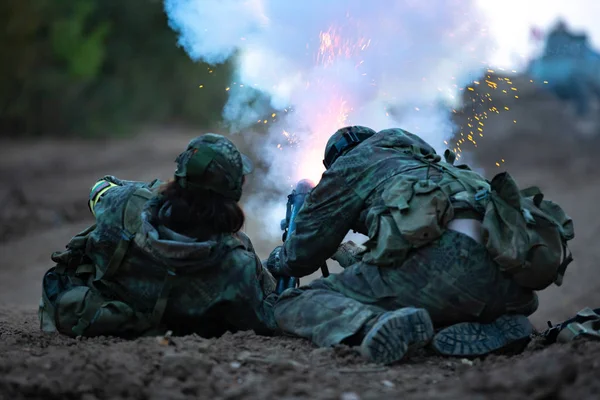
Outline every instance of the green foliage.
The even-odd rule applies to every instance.
[[[228,63],[214,67],[191,61],[182,49],[177,46],[177,35],[168,27],[161,0],[1,0],[0,5],[0,23],[5,28],[0,30],[0,135],[94,135],[125,134],[142,124],[184,123],[209,128],[220,122],[222,109],[228,96],[225,90],[231,80],[232,66]]]
[[[85,24],[95,7],[92,0],[80,0],[73,3],[72,15],[59,17],[50,27],[50,41],[54,55],[57,59],[66,63],[66,70],[73,78],[94,79],[99,73],[105,58],[105,40],[109,31],[109,23],[104,22],[90,29],[88,34],[85,30]]]

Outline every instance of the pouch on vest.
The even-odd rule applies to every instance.
[[[542,290],[554,282],[560,286],[567,265],[573,260],[567,248],[567,242],[574,237],[573,222],[558,204],[543,199],[543,195],[538,188],[530,188],[520,191],[516,183],[508,173],[504,172],[495,176],[491,183],[491,189],[483,222],[483,237],[487,249],[502,271],[509,273],[517,284],[533,290]]]
[[[363,257],[364,261],[382,266],[395,264],[404,260],[407,254],[411,249],[420,247],[440,237],[449,221],[453,218],[453,210],[448,197],[438,184],[428,179],[419,180],[402,178],[397,180],[385,189],[382,195],[385,207],[376,218],[374,231],[369,232],[369,237],[374,238],[364,243],[370,251]]]
[[[111,335],[124,337],[140,335],[150,328],[144,317],[139,315],[128,305],[122,301],[106,299],[103,295],[87,286],[77,286],[68,290],[61,295],[56,304],[56,323],[58,331],[69,336],[88,336]]]
[[[83,336],[113,335],[123,337],[136,336],[147,332],[151,327],[145,318],[124,302],[108,297],[96,289],[93,283],[95,270],[92,265],[83,264],[76,269],[67,269],[62,265],[58,265],[45,273],[42,283],[42,296],[38,314],[42,331],[49,332],[57,331],[70,337]]]

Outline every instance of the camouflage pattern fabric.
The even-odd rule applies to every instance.
[[[179,184],[192,190],[196,188],[203,189],[210,189],[228,198],[239,202],[242,194],[243,176],[252,172],[254,168],[250,159],[239,151],[233,142],[221,135],[208,133],[191,140],[186,151],[180,154],[176,159],[177,165],[175,176]]]
[[[414,151],[419,151],[423,154],[435,155],[434,149],[400,129],[386,129],[366,140],[335,161],[332,167],[324,172],[319,183],[307,197],[303,206],[296,218],[297,229],[286,241],[283,247],[281,271],[283,275],[302,277],[315,272],[321,264],[333,255],[347,233],[352,230],[368,236],[374,241],[385,227],[380,224],[380,216],[390,208],[386,202],[387,197],[402,193],[404,186],[412,186],[417,181],[435,182],[441,180],[443,172],[414,156]],[[380,257],[372,253],[376,250],[371,248],[365,255],[363,261],[371,262]],[[406,254],[395,256],[393,262],[401,264]]]
[[[96,224],[74,238],[65,252],[53,254],[53,260],[58,264],[46,273],[43,283],[43,294],[40,311],[42,329],[72,336],[112,335],[130,337],[172,330],[174,334],[196,333],[206,337],[217,336],[227,331],[248,330],[269,334],[276,328],[272,312],[273,297],[268,297],[275,289],[275,280],[263,266],[255,252],[250,239],[244,234],[210,236],[201,241],[177,233],[157,224],[157,214],[168,211],[169,204],[164,202],[156,191],[157,182],[150,185],[139,182],[121,181],[113,177],[105,177],[118,185],[106,192],[96,206]],[[122,258],[115,268],[115,260],[120,253]]]
[[[501,273],[492,261],[484,247],[465,235],[448,230],[436,242],[413,251],[400,267],[379,267],[361,262],[353,265],[340,273],[316,280],[303,287],[287,290],[280,297],[275,306],[275,316],[277,324],[282,330],[311,340],[319,346],[329,346],[338,343],[360,331],[363,326],[384,312],[410,306],[427,309],[436,328],[466,321],[490,322],[501,315],[508,313],[530,315],[538,308],[538,299],[534,292],[521,288]]]
[[[345,269],[342,273],[315,281],[304,287],[285,291],[275,305],[276,322],[282,330],[310,339],[321,347],[335,344],[355,334],[381,312],[411,306],[427,309],[436,327],[467,321],[490,321],[508,312],[529,315],[537,309],[538,304],[535,292],[522,288],[502,273],[490,257],[484,246],[465,235],[445,229],[445,225],[454,217],[477,218],[476,212],[454,215],[445,194],[436,194],[435,182],[441,181],[443,172],[423,159],[440,160],[433,149],[419,138],[400,129],[387,129],[371,137],[336,160],[307,198],[296,220],[297,228],[281,248],[280,263],[274,270],[283,275],[302,277],[316,271],[321,264],[333,255],[350,229],[369,236],[362,261]],[[424,199],[414,213],[399,213],[405,225],[396,224],[386,213],[390,210],[389,198],[400,204],[406,187],[414,188],[405,200]],[[479,181],[484,188],[488,181],[466,169],[472,181]],[[419,224],[423,218],[431,220],[431,228],[422,231]]]

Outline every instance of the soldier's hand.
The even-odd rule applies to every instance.
[[[357,244],[352,241],[342,243],[337,250],[331,258],[339,263],[342,268],[346,268],[362,260],[362,254],[366,251],[366,247]]]
[[[270,254],[266,264],[266,267],[271,274],[276,278],[280,277],[285,276],[282,271],[282,262],[281,258],[282,246],[277,246]]]

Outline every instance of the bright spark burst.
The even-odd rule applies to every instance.
[[[519,100],[518,88],[512,87],[513,83],[509,78],[496,77],[494,70],[488,69],[483,85],[478,81],[473,81],[471,86],[465,88],[472,93],[471,100],[473,104],[465,126],[460,127],[460,137],[455,141],[453,150],[460,159],[463,145],[468,141],[477,148],[477,140],[484,137],[485,122],[492,114],[498,114],[502,111],[509,111],[509,107],[505,107],[501,110],[494,106],[492,94],[498,91],[505,95],[510,95]],[[308,149],[304,149],[301,157],[297,162],[297,175],[294,179],[306,178],[318,183],[324,170],[322,163],[314,160],[321,160],[326,143],[332,133],[345,125],[350,114],[353,110],[349,100],[340,95],[334,97],[329,105],[315,115],[311,124],[318,130],[310,136],[311,145]],[[333,26],[328,29],[319,33],[319,45],[314,55],[316,65],[325,68],[330,68],[338,60],[355,58],[370,47],[371,39],[361,38],[355,41],[344,38],[340,30]],[[296,133],[282,130],[283,141],[275,146],[281,151],[285,147],[298,146],[302,140]],[[272,112],[270,120],[261,118],[256,123],[263,125],[278,121],[277,114]],[[324,90],[332,90],[323,82],[306,82],[306,87],[317,86],[322,86]],[[360,68],[366,61],[359,56],[355,67]],[[230,91],[231,86],[244,86],[233,81],[224,91]],[[499,89],[499,84],[512,86],[508,89]],[[215,71],[209,66],[208,73],[212,75]],[[199,89],[205,88],[205,84],[200,84]],[[484,92],[480,91],[483,86],[488,90]],[[294,111],[285,108],[284,113]],[[386,116],[390,115],[387,110],[383,110]],[[494,163],[499,166],[506,161]],[[414,111],[420,112],[419,108],[415,106]],[[376,81],[372,80],[371,85],[376,85]],[[443,141],[446,145],[450,146],[449,142]],[[452,109],[453,114],[458,112]],[[528,81],[533,84],[533,80]]]
[[[493,94],[498,92],[519,99],[519,89],[513,86],[511,79],[497,76],[494,70],[488,69],[483,84],[479,81],[474,81],[465,89],[472,93],[471,98],[472,106],[465,126],[460,127],[460,135],[453,145],[453,149],[459,159],[463,150],[462,146],[468,142],[477,148],[477,140],[484,137],[485,121],[492,115],[510,111],[510,108],[505,106],[500,109],[493,105]],[[326,143],[332,133],[346,125],[349,116],[353,109],[349,100],[340,95],[334,97],[330,104],[315,115],[311,123],[317,130],[310,133],[311,147],[304,149],[301,156],[296,165],[297,176],[289,178],[297,179],[306,178],[318,183],[324,170],[321,160]],[[327,30],[319,32],[319,45],[314,55],[316,65],[325,68],[330,68],[337,60],[357,58],[356,68],[360,68],[366,61],[357,55],[368,49],[371,44],[371,39],[363,38],[353,41],[344,38],[340,30],[333,26]],[[300,145],[301,139],[296,133],[282,130],[283,141],[277,144],[277,149],[282,150],[286,147]],[[306,87],[318,86],[330,92],[332,88],[327,86],[327,82],[306,82]],[[276,113],[271,113],[271,120],[261,118],[256,122],[263,125],[278,121]],[[494,164],[499,167],[506,161],[502,160]],[[231,86],[245,86],[232,81]],[[211,74],[215,71],[209,67],[207,71]],[[285,108],[284,113],[294,111]],[[386,116],[390,115],[387,110],[383,110]],[[414,111],[420,112],[419,108],[415,106]],[[372,80],[371,85],[376,85],[376,81]],[[548,80],[542,82],[548,85]],[[198,88],[204,88],[202,83]],[[449,142],[443,142],[450,147]],[[534,84],[533,79],[528,82]],[[224,89],[229,92],[230,87]],[[509,85],[507,89],[501,88]],[[481,88],[488,89],[483,92]],[[457,110],[451,109],[456,114]]]
[[[356,43],[346,39],[345,40],[335,27],[330,27],[327,31],[319,33],[320,43],[316,56],[316,63],[325,67],[332,65],[337,58],[346,58],[348,59],[354,56],[359,52],[366,50],[370,45],[371,41],[361,37]],[[359,64],[363,64],[362,60]]]
[[[329,82],[316,82],[306,82],[306,87],[321,86],[323,91],[333,96],[329,104],[314,115],[311,124],[317,130],[312,132],[309,139],[312,143],[308,148],[303,150],[297,162],[296,169],[297,179],[310,179],[315,183],[319,181],[324,169],[322,162],[325,145],[331,134],[347,124],[348,117],[353,110],[349,100],[340,95],[335,95],[335,89],[328,86]],[[315,54],[315,64],[323,68],[329,68],[339,59],[352,59],[370,46],[370,40],[361,37],[355,42],[343,38],[339,30],[332,26],[326,31],[319,32],[319,45]],[[296,134],[283,130],[282,134],[289,145],[297,145],[300,141]],[[360,68],[365,61],[360,59],[355,68]],[[284,149],[279,144],[277,148]]]
[[[472,85],[466,88],[470,93],[471,109],[469,110],[466,125],[461,126],[459,131],[460,135],[454,144],[453,150],[459,158],[463,145],[468,142],[477,148],[477,139],[484,137],[485,123],[492,115],[510,111],[510,107],[504,106],[500,109],[493,105],[494,98],[493,94],[498,92],[515,99],[519,99],[519,88],[515,87],[511,79],[506,77],[496,76],[494,70],[489,69],[484,80],[485,85],[481,85],[480,81],[474,81]],[[499,168],[506,160],[502,159],[494,164]],[[534,84],[533,79],[527,83]],[[501,88],[508,86],[507,90]],[[517,120],[512,120],[515,125]],[[464,108],[469,107],[466,103]]]

